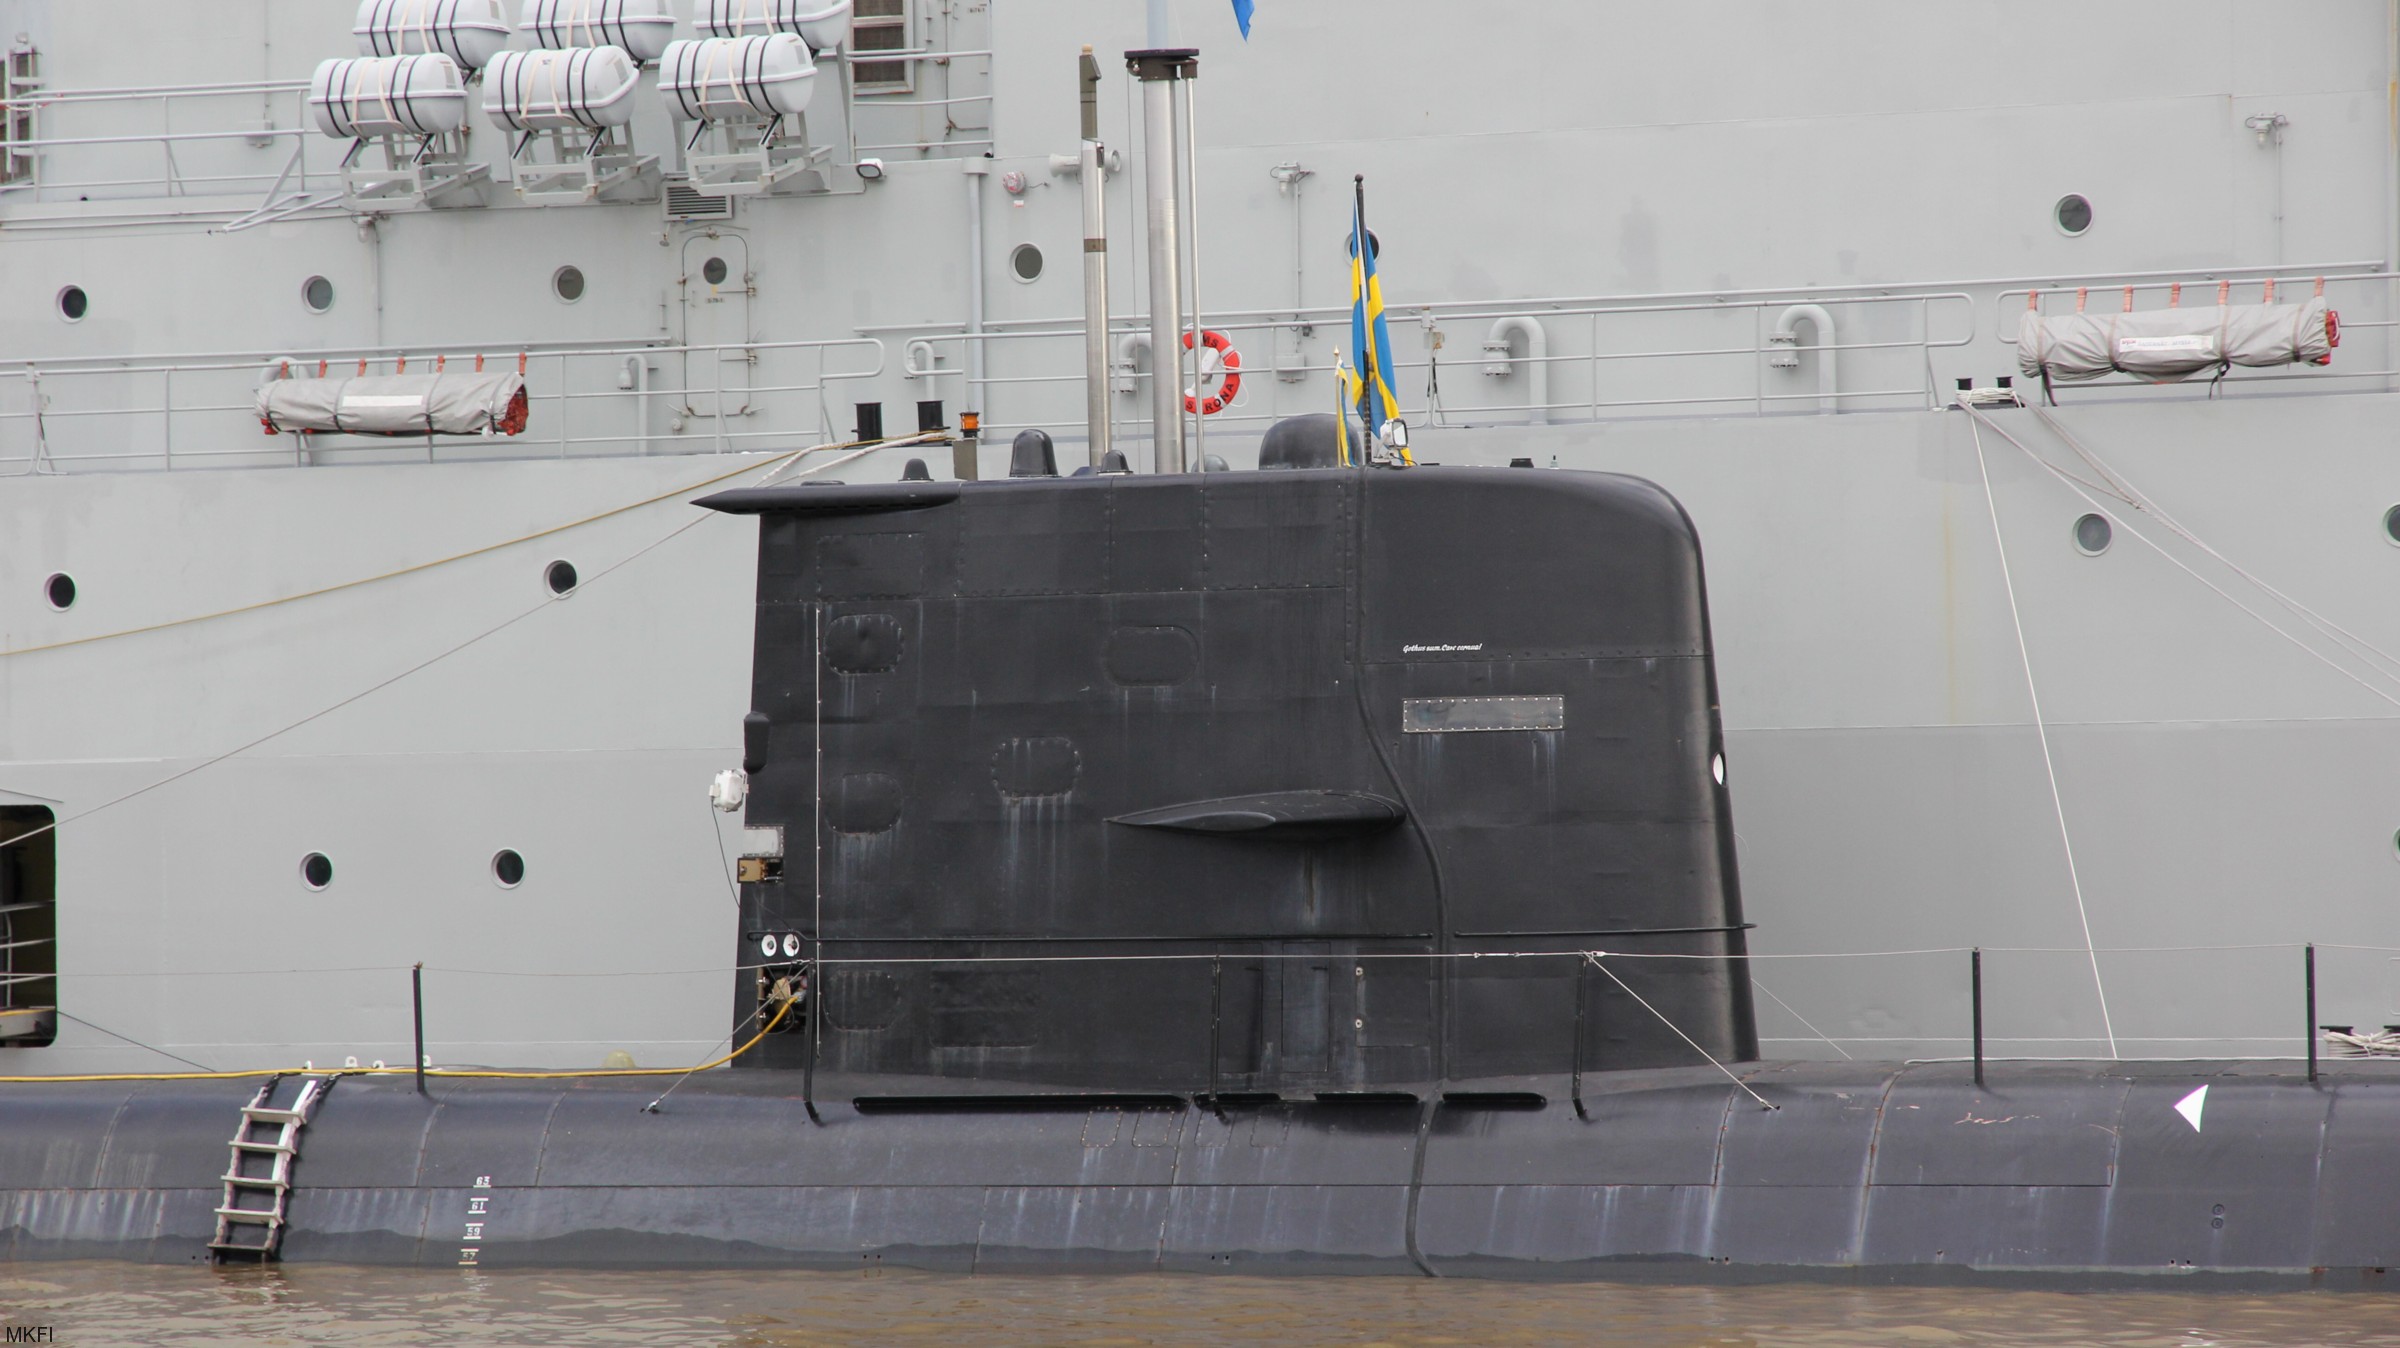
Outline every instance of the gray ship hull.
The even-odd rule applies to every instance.
[[[558,534],[286,605],[7,659],[7,797],[64,814],[58,909],[62,968],[82,979],[55,1046],[7,1051],[17,1074],[177,1068],[135,1040],[217,1069],[407,1060],[409,965],[424,960],[434,1061],[586,1067],[621,1049],[646,1067],[705,1059],[732,1019],[722,966],[737,924],[727,858],[739,838],[702,800],[709,773],[739,761],[755,526],[684,505],[722,461],[676,459],[213,473],[198,509],[182,475],[61,476],[10,490],[0,537],[14,575],[43,567],[66,529],[86,598],[71,614],[19,612],[8,621],[21,646],[223,611],[472,550],[665,493],[667,499]],[[2300,942],[2319,942],[2321,1022],[2372,1027],[2392,1018],[2395,707],[2170,562],[2169,552],[2291,628],[2297,625],[2206,557],[2128,510],[2108,552],[2085,557],[2070,532],[2090,504],[1987,431],[1984,450],[2010,568],[2004,577],[1969,422],[1954,411],[1426,433],[1424,458],[1495,464],[1517,456],[1649,477],[1686,504],[1707,552],[1727,750],[1765,1053],[1774,1057],[1961,1057],[1968,1044],[1967,946],[1987,948],[1987,1040],[1995,1056],[2290,1056],[2303,1051]],[[2400,645],[2384,592],[2396,551],[2377,523],[2400,483],[2386,448],[2390,395],[2068,408],[2062,423],[2228,555],[2388,650]],[[553,557],[574,559],[586,581],[569,600],[547,600],[540,576]],[[503,846],[527,858],[523,884],[495,891],[487,860]],[[838,469],[850,481],[896,478],[905,449]],[[310,893],[296,870],[311,849],[335,859],[335,884]],[[2028,696],[2028,654],[2058,781],[2054,803]],[[2019,410],[1994,421],[2068,464]],[[297,1016],[227,992],[260,986]]]

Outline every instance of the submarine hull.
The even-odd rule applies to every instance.
[[[2093,1281],[2166,1275],[2339,1287],[2376,1286],[2400,1254],[2400,1065],[2346,1064],[2312,1084],[2289,1063],[1996,1065],[1980,1089],[1964,1065],[1753,1064],[1739,1085],[1705,1068],[1620,1071],[1584,1080],[1521,1077],[1454,1085],[1447,1096],[1211,1105],[1173,1096],[1005,1097],[943,1107],[860,1099],[806,1102],[797,1073],[722,1073],[690,1080],[650,1113],[660,1081],[440,1082],[424,1097],[402,1076],[340,1079],[303,1130],[279,1257],[287,1261],[444,1267],[900,1267],[983,1272],[1175,1270],[1588,1278]],[[0,1257],[205,1261],[232,1130],[254,1082],[63,1083],[9,1089],[0,1141]]]

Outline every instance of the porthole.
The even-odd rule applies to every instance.
[[[1042,275],[1044,264],[1044,257],[1040,249],[1034,244],[1024,243],[1013,249],[1010,256],[1011,273],[1019,282],[1032,282]]]
[[[2383,529],[2389,542],[2400,547],[2400,505],[2395,505],[2388,510],[2383,518]]]
[[[2087,197],[2080,194],[2069,194],[2059,199],[2054,207],[2053,218],[2058,229],[2067,236],[2078,236],[2088,231],[2093,219],[2093,208]]]
[[[491,858],[491,872],[497,884],[504,889],[515,889],[523,880],[525,875],[525,864],[521,854],[512,849],[502,849]]]
[[[64,573],[53,573],[44,582],[44,592],[46,600],[53,609],[62,612],[72,607],[77,597],[77,586],[72,577]]]
[[[545,585],[554,596],[565,597],[575,590],[579,582],[578,571],[571,562],[561,559],[550,562],[545,572]]]
[[[583,296],[585,289],[585,278],[580,268],[570,265],[561,267],[554,272],[552,279],[552,287],[555,297],[566,303],[574,303]]]
[[[712,257],[703,262],[702,275],[705,282],[712,286],[723,285],[729,274],[729,268],[722,257]]]
[[[2400,857],[2400,832],[2396,832],[2393,839],[2395,854],[2396,857]]]
[[[310,852],[301,860],[300,875],[305,886],[311,890],[323,890],[329,886],[333,877],[333,866],[328,856],[320,852]]]
[[[56,302],[58,311],[64,320],[71,323],[81,321],[88,311],[88,296],[80,286],[70,285],[58,292]]]
[[[321,313],[328,311],[334,303],[334,288],[329,279],[321,275],[310,276],[302,285],[301,296],[305,307],[312,312]]]
[[[2113,527],[2105,515],[2089,513],[2078,518],[2074,523],[2072,537],[2078,550],[2089,556],[2097,556],[2105,552],[2113,539]]]
[[[1370,258],[1380,261],[1380,237],[1372,230],[1368,230],[1367,235]],[[1347,232],[1344,236],[1343,251],[1345,257],[1355,257],[1354,241]]]
[[[1720,753],[1712,756],[1712,775],[1716,784],[1722,786],[1726,783],[1724,756]]]

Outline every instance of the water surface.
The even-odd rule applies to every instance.
[[[2189,1290],[2062,1292],[1999,1289],[1855,1288],[1800,1284],[1753,1287],[1589,1284],[1562,1285],[1402,1278],[1257,1278],[1160,1275],[1004,1277],[906,1273],[543,1273],[329,1268],[149,1268],[110,1263],[0,1264],[0,1327],[51,1326],[51,1342],[93,1348],[108,1345],[242,1344],[705,1345],[775,1348],[785,1345],[1119,1345],[1244,1343],[1442,1345],[1595,1343],[1753,1348],[1787,1345],[2104,1345],[2108,1348],[2229,1348],[2299,1344],[2400,1346],[2400,1295],[2293,1292],[2256,1295]]]

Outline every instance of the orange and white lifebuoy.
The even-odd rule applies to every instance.
[[[1216,390],[1204,399],[1197,396],[1198,389],[1187,389],[1184,398],[1184,410],[1210,416],[1225,410],[1239,392],[1241,381],[1239,355],[1223,332],[1204,330],[1199,333],[1199,344],[1218,354],[1220,365],[1220,381]],[[1186,332],[1182,340],[1187,351],[1194,349],[1194,334]],[[1199,373],[1199,382],[1204,385],[1206,381],[1206,371],[1204,367]]]

